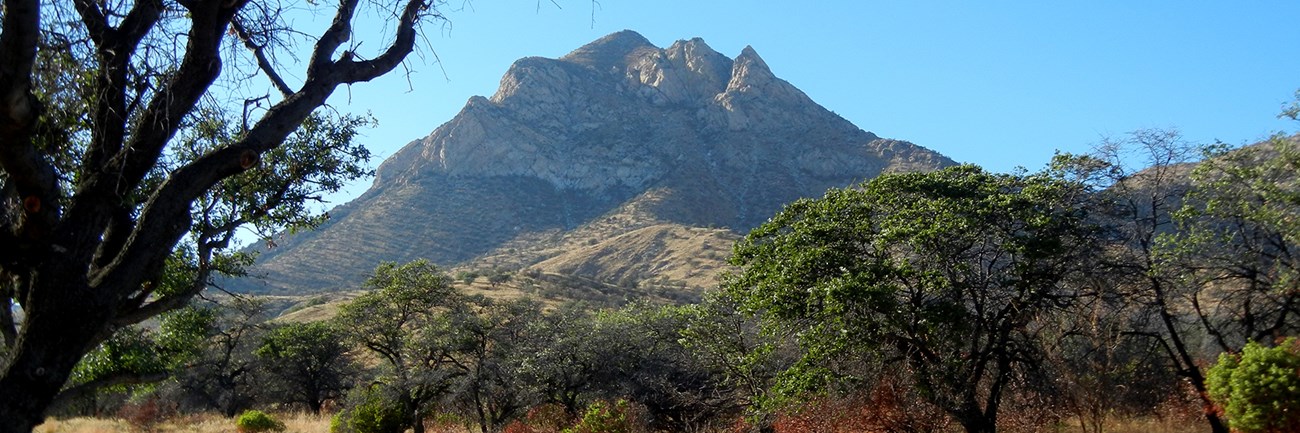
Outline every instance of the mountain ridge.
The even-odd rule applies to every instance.
[[[757,51],[747,46],[734,59],[716,52],[701,39],[680,40],[660,49],[635,32],[621,31],[596,40],[556,59],[529,57],[513,62],[492,97],[472,96],[458,114],[425,137],[408,143],[379,166],[372,188],[358,198],[331,211],[332,219],[315,231],[284,238],[277,249],[265,251],[252,272],[266,277],[244,290],[273,292],[330,290],[355,286],[380,260],[397,261],[426,258],[445,266],[490,266],[630,281],[655,279],[652,267],[610,261],[622,254],[610,240],[642,230],[646,242],[627,242],[647,248],[674,232],[684,239],[702,235],[694,229],[720,230],[736,237],[775,214],[782,205],[799,198],[820,196],[827,188],[851,185],[889,171],[931,170],[954,163],[948,158],[908,142],[881,138],[834,114],[773,73]],[[699,266],[714,270],[722,267],[712,262]],[[697,278],[691,285],[705,285],[706,278]],[[629,253],[626,257],[664,257]]]

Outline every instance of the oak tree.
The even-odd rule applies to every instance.
[[[770,332],[794,336],[804,348],[803,357],[783,376],[784,385],[796,391],[822,389],[835,379],[834,363],[887,361],[902,364],[924,397],[948,413],[969,432],[995,432],[1001,399],[1019,371],[1035,365],[1040,357],[1039,324],[1042,317],[1070,305],[1079,290],[1072,280],[1085,270],[1095,252],[1095,232],[1082,205],[1086,187],[1049,174],[991,174],[973,166],[959,166],[931,173],[886,174],[856,188],[831,190],[822,199],[797,201],[738,242],[732,261],[741,271],[727,279],[724,289],[739,300],[742,309],[760,315]]]
[[[314,414],[319,414],[326,401],[342,397],[349,388],[359,368],[348,352],[350,348],[344,343],[341,332],[326,322],[292,323],[274,328],[263,337],[261,345],[254,353],[262,362],[265,375],[271,381],[267,386],[278,400],[289,403],[302,403]]]
[[[0,432],[28,432],[38,423],[82,356],[119,329],[182,306],[205,287],[215,271],[234,270],[227,254],[236,228],[253,223],[282,227],[311,221],[282,212],[312,198],[346,175],[357,151],[303,138],[307,157],[271,158],[292,145],[292,134],[310,120],[338,86],[367,81],[392,71],[413,51],[421,23],[436,15],[435,0],[402,0],[393,3],[340,0],[318,36],[310,39],[311,52],[295,53],[294,29],[280,3],[255,0],[206,1],[192,0],[92,1],[82,0],[4,0],[0,14],[0,298]],[[372,6],[392,21],[390,41],[369,54],[358,50],[363,42],[353,39],[353,21],[359,10]],[[275,91],[233,102],[225,94],[257,70]],[[178,258],[190,277],[181,284],[162,278],[169,259]],[[291,71],[292,59],[300,55],[302,71]]]

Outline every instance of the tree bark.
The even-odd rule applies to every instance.
[[[25,324],[9,357],[4,376],[0,378],[0,427],[0,433],[27,433],[44,420],[45,412],[65,383],[73,368],[96,341],[101,330],[85,323],[102,323],[108,320],[107,311],[84,286],[60,285],[58,279],[48,278],[36,282],[31,289],[34,294],[24,311],[28,313]]]

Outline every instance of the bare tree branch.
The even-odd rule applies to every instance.
[[[265,46],[256,44],[248,30],[237,20],[232,22],[233,28],[245,47],[253,53],[259,68],[267,77],[281,94],[284,96],[292,95],[293,91],[280,75],[265,54]]]

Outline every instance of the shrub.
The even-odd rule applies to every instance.
[[[256,410],[247,410],[240,415],[236,422],[237,431],[240,433],[259,433],[273,431],[277,432],[285,430],[285,425],[264,412]]]
[[[573,421],[563,406],[556,404],[545,404],[531,408],[523,419],[513,421],[503,429],[503,433],[559,433]]]
[[[564,406],[557,404],[545,404],[530,409],[526,415],[527,424],[545,432],[559,432],[566,426],[571,425],[573,420],[566,410]]]
[[[1210,396],[1220,407],[1233,431],[1245,433],[1279,433],[1300,431],[1300,341],[1293,337],[1287,339],[1277,347],[1267,348],[1253,342],[1247,344],[1239,355],[1222,354],[1216,365],[1209,370],[1206,383]]]
[[[346,408],[335,415],[331,422],[330,433],[402,433],[410,424],[400,404],[392,399],[386,397],[380,392],[366,390],[358,402]]]
[[[612,404],[604,401],[596,401],[590,404],[581,419],[572,427],[563,430],[563,433],[632,433],[644,430],[640,424],[640,419],[627,401],[621,399]]]

